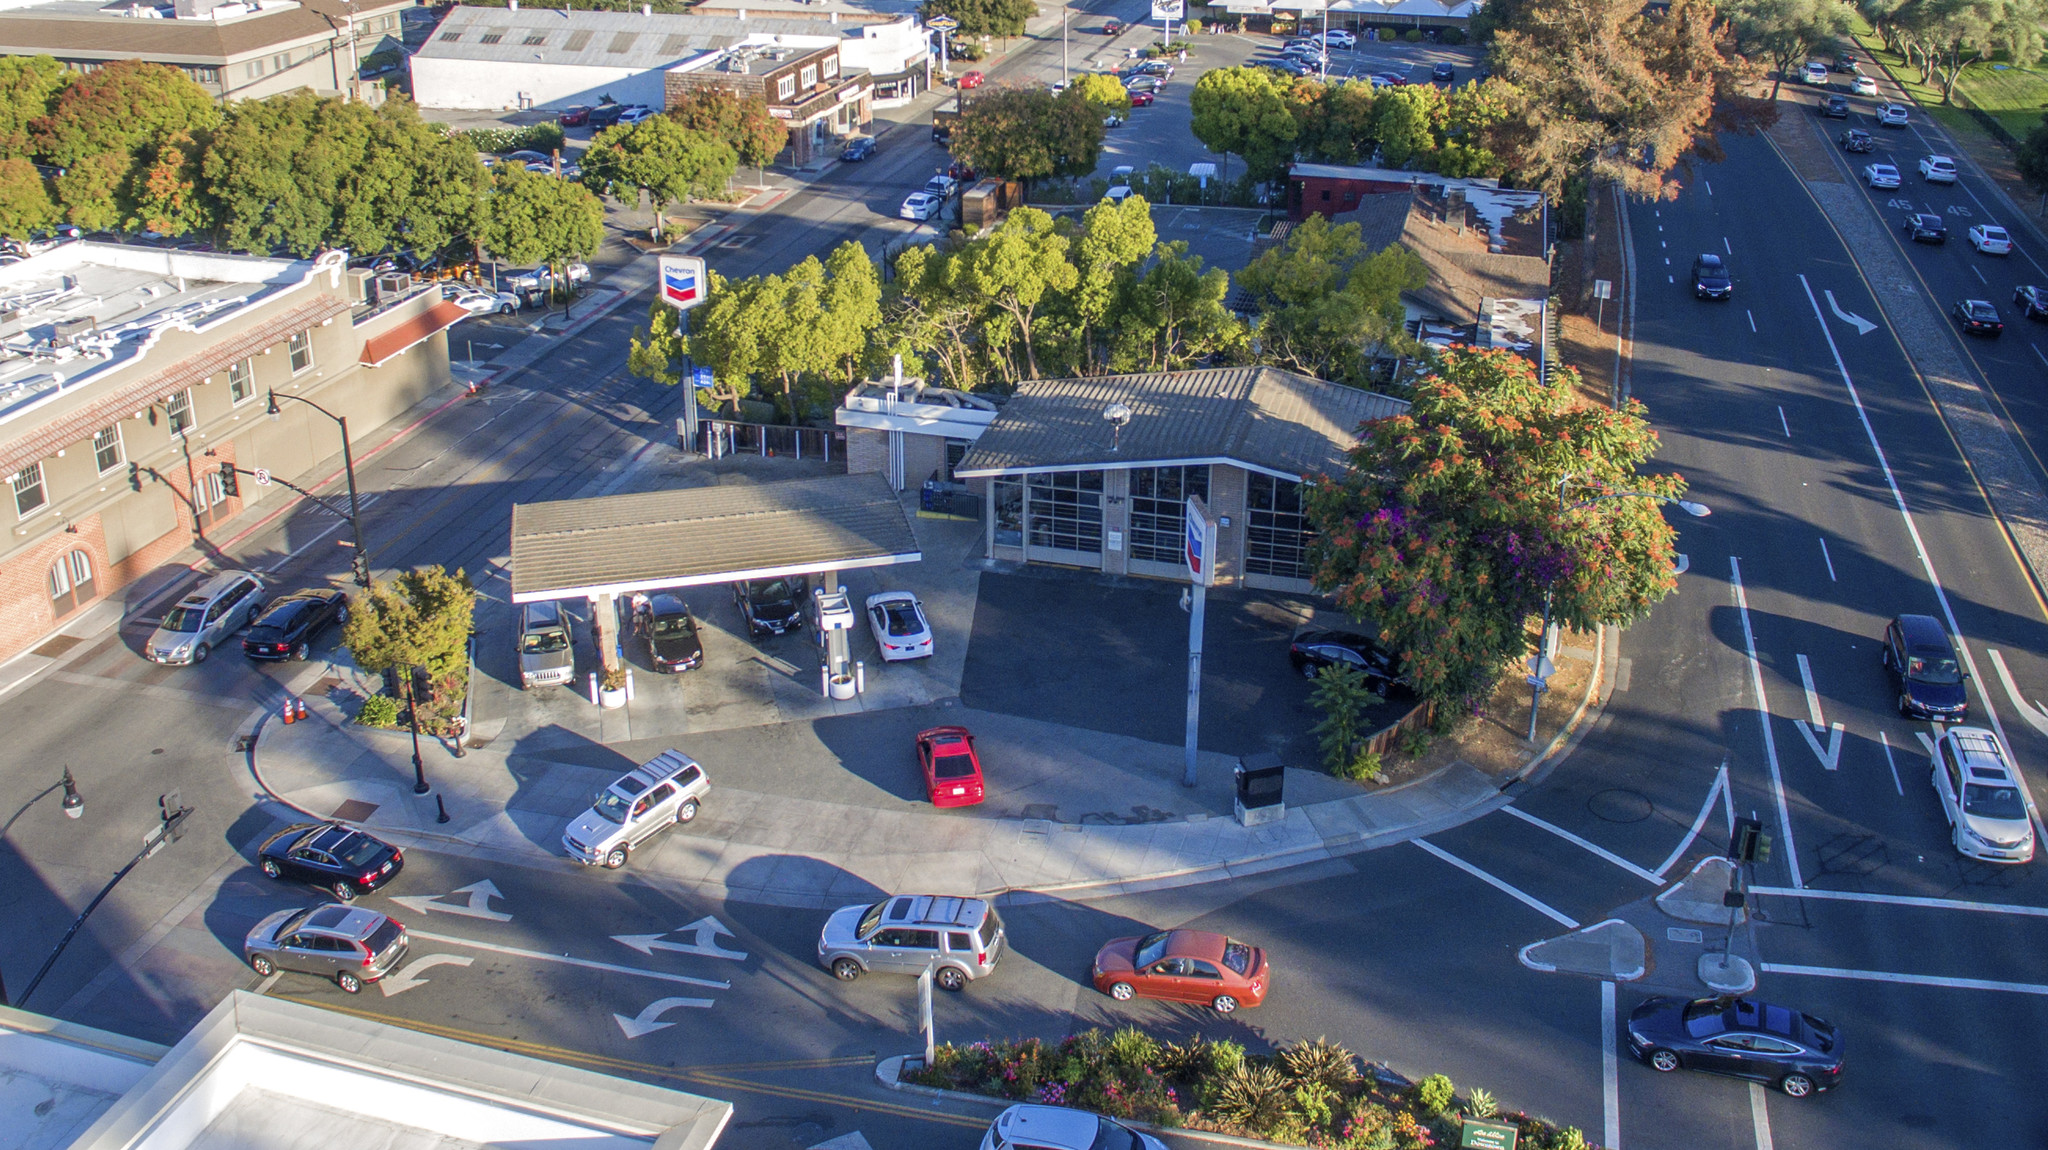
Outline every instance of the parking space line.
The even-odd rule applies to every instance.
[[[1574,844],[1648,882],[1655,884],[1662,882],[1658,875],[1574,833],[1548,822],[1510,804],[1502,810],[1508,814],[1549,832]]]
[[[703,979],[592,960],[578,958],[477,941],[462,937],[409,929],[407,933],[413,938],[462,946],[510,956],[563,964],[589,969],[645,977],[657,980],[717,989],[730,989],[730,981]]]
[[[1879,893],[1767,886],[1756,886],[1749,889],[1755,895],[1770,895],[1933,909],[1954,910],[2048,918],[2048,907],[1992,903],[1920,896],[1892,895]]]
[[[1436,857],[1492,886],[1520,902],[1570,929],[1577,929],[1580,925],[1577,921],[1499,878],[1423,839],[1409,840],[1415,845]]]
[[[2048,985],[1927,975],[1915,975],[1892,972],[1809,966],[1792,964],[1763,963],[1760,968],[1767,973],[1784,974],[1926,986],[1953,989],[1986,990],[2048,996]]]
[[[1617,1018],[1615,984],[1611,981],[1602,980],[1601,988],[1602,1068],[1603,1115],[1604,1133],[1602,1145],[1610,1150],[1620,1150],[1621,1143],[1618,1089]]]
[[[1762,1084],[1752,1081],[1748,1085],[1754,1136],[1757,1150],[1775,1150],[1770,1128],[1767,1110],[1767,1094]]]

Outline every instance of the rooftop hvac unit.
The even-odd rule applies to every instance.
[[[368,268],[349,268],[345,274],[348,287],[348,299],[353,303],[369,303],[374,273]]]
[[[376,295],[380,301],[401,296],[408,292],[412,285],[412,276],[404,273],[388,273],[377,275],[375,282]]]
[[[96,320],[90,316],[83,316],[59,321],[54,326],[52,345],[58,347],[70,347],[96,330]]]

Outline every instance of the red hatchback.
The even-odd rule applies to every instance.
[[[982,802],[985,796],[984,779],[971,732],[960,726],[946,726],[923,731],[917,735],[917,754],[930,800],[936,807],[952,807],[972,805]]]
[[[1092,979],[1097,989],[1120,1001],[1143,997],[1206,1005],[1225,1015],[1242,1006],[1259,1006],[1269,985],[1269,970],[1263,950],[1219,934],[1188,930],[1158,931],[1142,937],[1115,939],[1103,945],[1093,962]]]
[[[964,72],[958,79],[957,87],[962,90],[974,89],[980,87],[985,81],[985,74],[978,70]]]
[[[1155,93],[1151,91],[1135,91],[1128,94],[1130,102],[1133,107],[1151,106],[1155,101]]]

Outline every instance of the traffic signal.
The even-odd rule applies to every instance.
[[[1734,825],[1727,857],[1735,863],[1760,864],[1769,861],[1772,837],[1765,832],[1761,820],[1751,818],[1739,818]]]
[[[371,576],[366,557],[359,553],[352,555],[351,564],[352,575],[358,586],[366,589],[371,586]]]
[[[239,496],[237,471],[233,462],[222,462],[219,466],[219,472],[224,495],[231,498]]]

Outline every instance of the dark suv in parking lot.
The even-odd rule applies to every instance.
[[[807,581],[801,577],[741,581],[733,584],[734,599],[747,625],[751,638],[771,634],[778,635],[800,629],[803,624],[803,606],[807,591]]]

